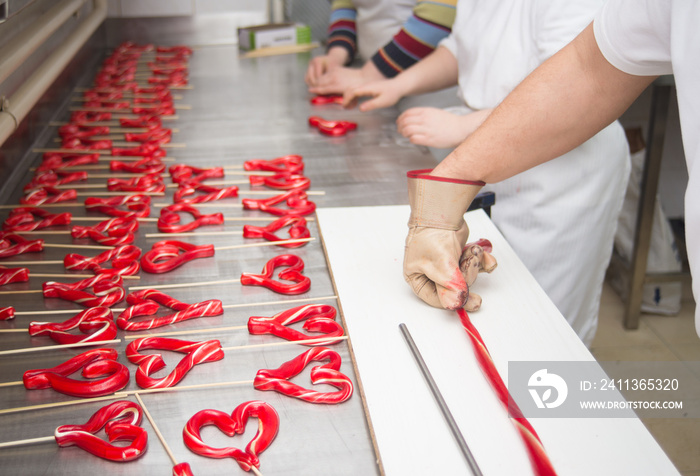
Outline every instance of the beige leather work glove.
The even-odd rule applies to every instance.
[[[468,291],[480,271],[491,271],[496,265],[495,259],[477,242],[465,247],[469,230],[463,216],[474,198],[484,184],[483,182],[466,181],[429,176],[430,170],[408,171],[409,202],[411,207],[411,214],[408,225],[409,231],[406,241],[403,269],[405,279],[418,297],[432,306],[452,310],[465,307],[469,310],[477,310],[481,303],[481,298]]]

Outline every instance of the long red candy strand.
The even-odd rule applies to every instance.
[[[479,333],[472,323],[465,309],[458,309],[457,313],[464,329],[471,340],[475,354],[483,372],[503,405],[510,413],[512,421],[525,444],[535,474],[546,476],[555,476],[556,473],[535,430],[524,416],[518,406],[511,397],[509,392],[499,373],[483,340]]]

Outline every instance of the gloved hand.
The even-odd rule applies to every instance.
[[[480,306],[481,298],[468,291],[480,271],[491,271],[496,265],[495,260],[479,241],[464,247],[470,232],[463,216],[474,198],[484,184],[483,182],[466,181],[430,176],[430,170],[416,170],[408,173],[409,197],[411,212],[403,266],[404,276],[416,295],[431,306],[453,310],[466,306],[468,310],[475,310]]]

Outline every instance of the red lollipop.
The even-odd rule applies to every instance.
[[[300,174],[293,174],[284,172],[286,173],[279,173],[272,176],[267,176],[253,175],[249,176],[249,183],[254,186],[259,185],[264,185],[270,188],[282,190],[289,190],[294,189],[307,190],[310,186],[310,179]]]
[[[27,390],[52,388],[63,394],[79,397],[89,398],[110,395],[126,387],[129,381],[129,371],[127,367],[117,361],[118,355],[117,350],[104,348],[100,349],[92,349],[82,353],[53,368],[28,370],[23,374],[23,383]],[[81,375],[89,380],[76,380],[68,376],[82,369]]]
[[[160,159],[152,157],[146,157],[135,162],[110,161],[110,170],[130,173],[151,174],[162,173],[166,168],[164,163]]]
[[[150,337],[133,340],[126,348],[126,355],[129,361],[139,366],[135,375],[136,382],[142,388],[165,388],[173,386],[182,380],[194,365],[222,360],[224,355],[220,342],[215,340],[196,342],[167,338]],[[187,354],[169,375],[160,379],[150,378],[151,374],[163,369],[166,365],[160,354],[141,354],[139,351],[144,349],[160,349]]]
[[[271,317],[261,317],[253,316],[249,318],[248,327],[250,334],[257,335],[271,334],[292,341],[296,341],[312,339],[319,336],[311,336],[295,330],[287,326],[300,321],[304,320],[303,329],[312,332],[319,332],[330,338],[345,335],[342,326],[335,321],[336,309],[329,305],[303,305],[279,313]],[[341,341],[337,339],[330,339],[306,344],[311,346],[324,345],[330,345]]]
[[[308,200],[307,194],[301,190],[293,189],[281,194],[264,199],[250,199],[246,198],[242,200],[243,208],[247,210],[260,210],[277,216],[292,215],[307,215],[313,213],[316,208],[315,203]],[[286,201],[288,208],[284,209],[273,206]]]
[[[117,333],[111,310],[106,307],[94,307],[80,312],[75,316],[61,323],[41,322],[31,322],[29,325],[29,336],[42,336],[46,335],[59,344],[70,344],[92,342],[111,340],[115,338]],[[84,335],[76,335],[68,332],[77,328]]]
[[[197,182],[190,181],[188,182],[180,182],[180,186],[174,194],[173,198],[175,202],[185,202],[193,204],[215,201],[221,199],[237,197],[239,188],[235,185],[223,188],[211,186]],[[196,192],[203,192],[199,195],[195,195]]]
[[[308,120],[309,125],[318,129],[323,134],[331,136],[342,136],[353,130],[357,129],[357,123],[349,121],[329,121],[317,116],[311,116]]]
[[[37,169],[37,173],[60,170],[66,168],[86,165],[97,164],[99,160],[100,155],[96,153],[92,154],[86,154],[82,155],[76,154],[52,153],[48,153],[44,155],[44,159]]]
[[[259,468],[260,464],[258,455],[268,448],[278,432],[279,422],[279,416],[272,406],[262,401],[250,401],[237,406],[230,416],[226,413],[216,410],[203,410],[190,417],[183,431],[183,437],[185,444],[190,450],[199,455],[217,459],[230,457],[236,460],[243,470],[250,471],[252,467]],[[212,448],[203,442],[200,432],[203,426],[213,425],[228,436],[233,436],[244,433],[247,421],[251,416],[259,419],[258,432],[247,445],[244,451],[234,447],[220,448]]]
[[[12,210],[10,215],[3,224],[3,230],[15,232],[32,231],[53,226],[67,225],[71,223],[71,214],[66,212],[58,214],[53,214],[43,209],[32,207],[19,207]]]
[[[124,290],[122,278],[117,274],[112,275],[104,273],[91,278],[84,279],[71,284],[52,282],[45,282],[43,285],[43,293],[45,298],[58,298],[74,302],[81,305],[88,307],[104,306],[109,307],[123,300],[126,294]],[[91,289],[95,292],[93,294],[85,290]]]
[[[264,227],[260,227],[252,225],[244,225],[243,230],[243,238],[263,238],[269,241],[280,241],[284,240],[273,233],[287,226],[290,227],[288,231],[290,239],[310,238],[310,232],[306,225],[306,219],[300,216],[288,215],[276,220]],[[277,245],[282,247],[293,248],[304,246],[305,243],[289,243]]]
[[[56,428],[54,436],[59,447],[76,446],[98,457],[112,461],[132,461],[142,456],[146,452],[147,438],[147,432],[142,428],[138,426],[142,419],[142,411],[140,406],[130,401],[118,401],[99,409],[84,425],[63,425]],[[109,443],[94,435],[104,427]],[[111,443],[115,441],[129,441],[127,446],[116,446]]]
[[[151,329],[160,327],[195,318],[217,316],[223,314],[222,302],[218,300],[208,300],[192,304],[181,302],[157,290],[148,289],[133,293],[127,296],[127,302],[130,306],[123,311],[116,320],[117,325],[121,330],[131,331]],[[131,320],[136,317],[153,315],[159,310],[161,305],[176,312],[168,315],[135,322]]]
[[[277,158],[268,160],[260,159],[249,160],[244,163],[244,169],[248,171],[260,170],[265,171],[272,171],[278,173],[302,174],[304,167],[302,156],[298,155],[288,155]]]
[[[250,285],[263,286],[271,290],[280,294],[291,295],[301,294],[309,290],[311,285],[310,279],[302,274],[304,269],[304,263],[300,257],[290,254],[276,256],[268,261],[263,268],[262,274],[258,275],[247,273],[242,273],[240,279],[241,285]],[[277,267],[287,267],[278,273],[278,277],[283,280],[293,282],[291,283],[282,283],[271,278],[274,272]]]
[[[122,245],[113,249],[107,250],[94,257],[89,258],[75,253],[70,253],[64,257],[64,265],[67,270],[89,270],[96,274],[123,275],[131,276],[138,274],[140,267],[138,259],[141,255],[141,249],[132,245]],[[113,268],[104,268],[100,265],[107,262],[111,262]]]
[[[220,225],[224,223],[224,217],[222,213],[208,214],[209,215],[202,214],[194,207],[186,202],[179,202],[161,209],[160,216],[157,223],[159,231],[166,233],[179,233],[191,231],[201,226],[210,225]],[[189,213],[195,219],[185,224],[181,224],[180,212]]]
[[[214,256],[215,250],[213,245],[196,245],[174,240],[167,240],[154,243],[151,250],[147,251],[143,256],[141,260],[141,265],[144,270],[149,273],[159,274],[168,272],[181,266],[187,262],[196,259]]]
[[[175,164],[168,169],[171,176],[171,180],[175,183],[192,182],[200,182],[207,179],[214,178],[222,178],[225,176],[223,167],[199,168],[183,164]]]
[[[111,178],[107,179],[107,190],[114,191],[150,192],[157,193],[164,192],[166,188],[161,175],[157,174],[148,174],[141,176],[135,177],[128,179]]]
[[[71,230],[71,236],[76,239],[84,238],[88,237],[98,243],[107,246],[119,246],[131,244],[135,240],[134,232],[138,230],[139,225],[137,219],[133,217],[116,217],[101,222],[93,226],[74,226]]]
[[[13,283],[24,282],[29,282],[29,270],[26,268],[6,268],[0,265],[0,286]]]
[[[122,217],[147,217],[150,213],[150,205],[151,201],[150,197],[146,195],[137,194],[135,195],[121,196],[110,198],[87,197],[85,201],[85,208],[89,211],[98,211],[109,216]]]
[[[20,199],[20,204],[29,204],[34,205],[51,204],[74,200],[77,198],[77,191],[74,189],[62,190],[47,186],[32,190],[24,197]]]
[[[0,321],[13,319],[15,316],[15,311],[14,307],[9,306],[7,307],[0,307]]]
[[[0,258],[5,258],[22,254],[42,251],[44,246],[44,242],[42,239],[32,240],[28,240],[18,235],[11,233],[3,233],[0,237]]]
[[[283,364],[277,369],[260,369],[256,375],[254,382],[255,389],[263,391],[273,390],[288,396],[312,403],[335,404],[344,402],[352,396],[353,390],[353,384],[349,377],[340,372],[341,359],[338,353],[323,347],[314,347],[293,359]],[[288,380],[301,373],[310,362],[328,360],[327,364],[313,367],[310,374],[311,382],[315,384],[327,384],[335,387],[339,390],[333,392],[322,392],[306,389]]]
[[[23,190],[26,191],[45,186],[49,186],[54,187],[78,181],[87,180],[89,174],[85,171],[70,172],[59,170],[51,170],[37,173],[33,179],[24,186]]]

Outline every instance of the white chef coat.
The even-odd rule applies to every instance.
[[[492,210],[492,218],[518,255],[582,340],[589,345],[595,334],[603,280],[612,250],[614,234],[629,174],[629,152],[623,129],[616,121],[585,143],[567,154],[497,184],[487,185],[486,189],[496,192],[496,204]],[[468,107],[475,110],[497,106],[516,85],[541,63],[568,43],[590,23],[603,1],[595,0],[547,1],[543,0],[459,0],[452,34],[440,44],[453,53],[458,62],[460,96]]]
[[[597,16],[594,23],[595,38],[605,58],[615,67],[630,74],[647,76],[673,74],[676,85],[682,136],[689,177],[684,203],[686,244],[693,281],[693,292],[696,303],[700,303],[700,163],[700,97],[698,93],[700,85],[700,2],[689,0],[609,0]],[[700,304],[695,311],[696,332],[700,335]]]

